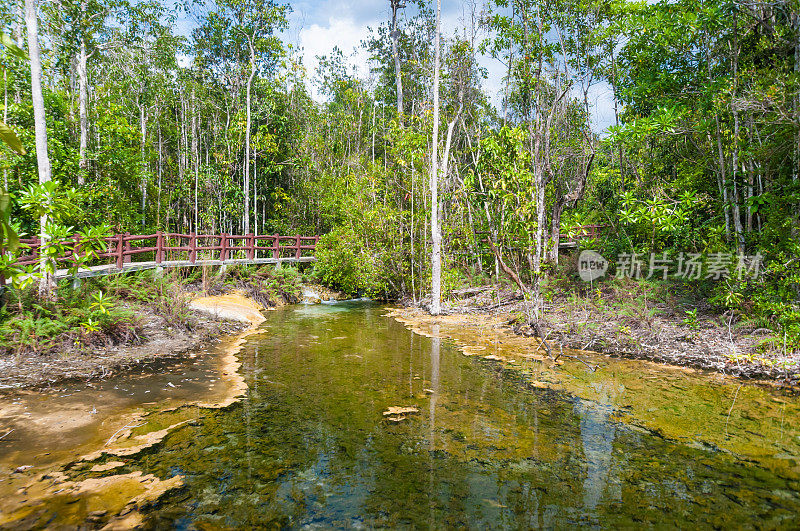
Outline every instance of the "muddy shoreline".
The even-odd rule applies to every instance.
[[[96,347],[80,352],[68,352],[0,358],[0,393],[23,389],[42,389],[65,383],[103,379],[133,370],[143,370],[165,358],[179,357],[187,352],[199,349],[226,336],[242,331],[248,325],[233,320],[216,318],[203,314],[197,314],[195,325],[191,330],[183,330],[169,326],[164,319],[152,314],[144,312],[138,314],[146,321],[147,339],[141,344],[124,344],[105,347]]]
[[[264,320],[261,305],[239,294],[194,299],[192,308],[196,313],[227,318],[223,323],[203,316],[197,321],[204,323],[203,334],[178,338],[176,343],[162,340],[135,347],[123,348],[113,371],[119,376],[137,355],[143,364],[154,364],[165,358],[183,358],[184,368],[173,372],[167,365],[166,374],[160,376],[156,369],[148,379],[146,369],[139,371],[147,383],[164,376],[173,379],[158,383],[165,390],[156,397],[157,389],[151,394],[155,402],[137,403],[140,399],[132,398],[133,405],[120,400],[121,391],[111,392],[109,385],[136,386],[130,377],[110,379],[109,358],[99,358],[107,369],[100,376],[106,389],[97,389],[93,384],[77,385],[59,379],[60,392],[54,394],[43,388],[15,389],[0,395],[0,418],[20,423],[7,433],[10,441],[24,431],[26,443],[14,442],[11,450],[0,461],[0,528],[29,528],[48,527],[55,517],[60,525],[127,529],[142,524],[142,510],[159,503],[163,495],[182,486],[183,478],[179,475],[163,480],[135,469],[135,456],[159,443],[174,430],[201,417],[204,411],[232,406],[246,393],[248,386],[240,374],[238,354],[248,335],[257,331],[257,325]],[[194,373],[193,382],[186,379],[186,364],[198,355],[185,351],[199,348],[210,335],[223,332],[239,332],[218,340],[219,345],[209,349],[204,368]],[[164,352],[165,345],[181,345],[181,351]],[[41,411],[34,407],[44,399],[50,405]],[[171,396],[185,386],[180,396]],[[48,450],[43,455],[37,447]]]
[[[542,329],[551,348],[557,354],[560,348],[591,352],[607,356],[648,361],[675,367],[684,367],[723,374],[747,380],[767,381],[794,390],[800,389],[800,354],[764,354],[757,348],[765,337],[765,330],[737,326],[725,321],[724,316],[703,316],[689,326],[673,308],[663,305],[655,312],[638,314],[598,310],[596,304],[577,303],[564,297],[557,297],[545,306]],[[481,316],[510,333],[537,341],[534,330],[523,321],[525,307],[521,296],[512,290],[504,291],[489,286],[466,290],[461,299],[452,302],[442,310],[445,316]],[[426,311],[426,300],[416,304],[406,299],[400,303],[408,312]]]

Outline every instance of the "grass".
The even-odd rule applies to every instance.
[[[302,295],[302,282],[307,279],[294,267],[275,268],[270,266],[236,266],[228,268],[224,275],[209,277],[201,268],[171,269],[158,276],[153,270],[87,279],[74,289],[70,281],[63,281],[58,285],[54,302],[39,299],[35,286],[22,291],[12,290],[7,292],[6,303],[0,310],[0,356],[43,355],[57,352],[77,353],[93,347],[140,343],[144,341],[144,326],[139,315],[145,311],[162,317],[168,327],[189,331],[197,327],[197,321],[188,306],[193,294],[205,288],[211,294],[225,293],[237,289],[268,307],[281,303],[298,303]]]

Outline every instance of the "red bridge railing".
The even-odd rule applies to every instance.
[[[569,236],[562,231],[559,245],[563,246],[565,245],[570,246],[574,245],[583,240],[590,240],[599,237],[601,230],[608,226],[603,224],[590,224],[576,227]],[[475,235],[480,237],[480,243],[488,243],[487,238],[481,236],[488,236],[490,231],[476,231]],[[513,245],[514,241],[510,242],[505,242]],[[549,232],[545,234],[549,236]]]
[[[235,259],[254,260],[258,258],[287,259],[299,260],[304,257],[313,256],[319,236],[283,236],[279,234],[266,235],[194,234],[158,232],[150,235],[132,235],[128,233],[103,238],[107,245],[106,250],[98,253],[87,265],[100,265],[112,261],[121,270],[127,263],[154,262],[158,264],[175,261],[187,261],[193,264],[200,260],[215,260],[226,261]],[[86,251],[81,249],[79,235],[59,243],[66,251],[55,260],[66,267],[75,266],[76,257],[86,256]],[[38,238],[20,240],[28,249],[15,260],[18,265],[29,265],[39,262],[41,242]]]
[[[591,224],[577,227],[575,231],[569,236],[560,238],[560,244],[575,244],[584,239],[594,239],[598,237],[601,229],[605,228],[608,225],[600,224]]]

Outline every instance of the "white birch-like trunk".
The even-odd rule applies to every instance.
[[[396,88],[397,110],[398,118],[402,120],[403,106],[403,95],[402,78],[400,66],[399,49],[399,34],[397,28],[397,10],[401,7],[400,0],[391,0],[392,16],[392,51],[394,59]]]
[[[3,119],[4,123],[8,123],[8,91],[7,72],[7,68],[4,68],[4,114]],[[8,169],[4,168],[3,179],[3,186],[5,190],[8,190],[8,185],[7,170]]]
[[[141,104],[140,109],[140,148],[141,170],[141,177],[142,197],[141,201],[142,221],[142,227],[146,226],[147,192],[148,185],[147,178],[146,150],[147,116],[144,104]]]
[[[438,155],[439,98],[440,57],[441,7],[441,1],[437,0],[435,41],[434,46],[435,52],[433,90],[433,129],[431,151],[431,169],[430,178],[431,200],[431,218],[430,222],[432,239],[431,261],[432,265],[432,298],[430,310],[431,315],[439,315],[441,311],[441,233],[439,225],[438,200],[438,182],[439,178]]]
[[[80,134],[79,157],[79,170],[77,178],[77,184],[82,187],[85,183],[87,169],[88,129],[88,73],[87,64],[88,60],[85,39],[81,38],[78,60],[79,103],[79,120]],[[82,2],[82,8],[85,12],[85,2]]]
[[[244,204],[243,227],[243,234],[250,234],[250,203],[249,199],[250,187],[250,148],[251,126],[251,91],[252,81],[256,73],[255,56],[255,51],[252,42],[249,42],[250,54],[251,72],[247,82],[246,91],[246,121],[245,144],[245,154],[244,167],[245,171],[244,184]]]
[[[31,69],[31,87],[34,116],[35,138],[39,183],[43,184],[51,180],[51,167],[48,152],[48,142],[45,110],[41,83],[42,71],[38,34],[37,0],[25,0],[25,19],[28,36],[28,47]],[[49,267],[43,252],[40,264],[43,275],[39,285],[39,294],[44,298],[52,298],[54,285],[52,274],[48,273]],[[45,213],[40,219],[40,232],[41,246],[45,247],[49,238],[46,229],[48,218]]]

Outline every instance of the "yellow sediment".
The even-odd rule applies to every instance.
[[[182,485],[183,477],[177,476],[164,480],[140,471],[103,477],[93,477],[73,482],[66,473],[68,463],[62,461],[41,469],[36,467],[23,474],[15,474],[7,479],[0,488],[0,527],[38,527],[45,524],[63,527],[74,527],[88,524],[105,529],[129,529],[144,522],[141,510],[156,502],[165,493]],[[178,409],[187,406],[202,408],[223,408],[239,401],[249,388],[238,370],[241,365],[237,356],[249,335],[257,331],[257,327],[264,319],[262,306],[238,293],[227,295],[195,298],[190,304],[191,309],[225,319],[248,323],[250,327],[225,345],[220,361],[220,380],[225,383],[225,389],[210,399],[206,398],[158,411],[180,416]],[[135,430],[147,422],[148,415],[137,409],[128,413],[126,425],[116,432],[103,434],[103,446],[71,463],[89,463],[112,456],[125,459],[161,442],[169,433],[193,420],[196,415],[172,424],[165,428],[136,435]],[[87,470],[98,475],[132,463],[113,460],[96,464]]]
[[[265,320],[264,316],[261,313],[264,309],[262,305],[238,293],[229,294],[217,296],[199,297],[192,300],[189,305],[190,309],[199,312],[208,314],[218,318],[244,322],[256,326]]]

